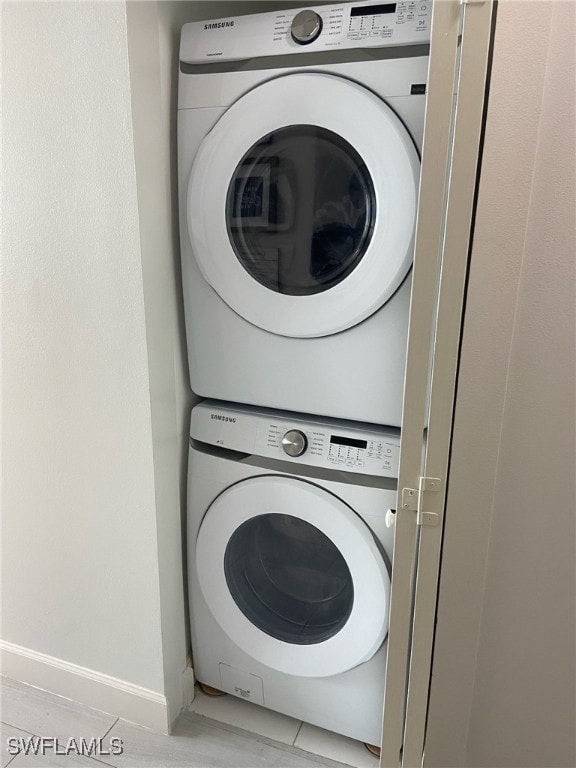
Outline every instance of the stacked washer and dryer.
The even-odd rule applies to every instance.
[[[185,24],[180,47],[178,146],[181,248],[187,338],[192,391],[204,400],[192,411],[188,503],[188,569],[194,669],[200,683],[373,745],[380,742],[393,537],[385,522],[386,510],[395,506],[412,260],[425,103],[431,12],[430,2],[353,2]]]

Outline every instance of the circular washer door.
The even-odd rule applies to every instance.
[[[370,659],[381,645],[387,635],[390,582],[387,566],[370,530],[349,506],[327,491],[309,482],[282,476],[262,476],[239,482],[217,497],[206,512],[196,543],[196,568],[202,594],[217,622],[229,638],[252,658],[280,672],[305,677],[323,677],[342,673]]]
[[[203,140],[193,166],[188,189],[188,228],[195,257],[205,279],[232,310],[253,324],[275,334],[294,337],[318,337],[342,331],[366,319],[392,296],[411,267],[420,165],[417,151],[404,125],[384,101],[356,83],[332,75],[300,72],[266,82],[243,96],[229,108]]]

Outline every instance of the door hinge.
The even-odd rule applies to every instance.
[[[419,477],[418,489],[410,488],[403,488],[401,501],[402,509],[416,511],[416,523],[420,526],[436,526],[439,521],[439,514],[429,508],[435,506],[435,500],[431,495],[439,492],[442,484],[441,478]]]

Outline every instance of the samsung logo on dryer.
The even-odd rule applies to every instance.
[[[213,419],[225,422],[236,423],[236,417],[232,417],[224,415],[213,413],[211,415],[211,419]]]
[[[223,28],[233,27],[235,23],[234,20],[230,21],[216,22],[204,24],[204,30],[218,29]]]

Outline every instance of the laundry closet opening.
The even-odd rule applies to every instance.
[[[394,528],[388,526],[395,510],[411,284],[428,74],[431,6],[353,2],[302,9],[288,6],[253,14],[208,19],[185,24],[181,33],[177,121],[179,214],[183,293],[191,389],[197,400],[191,416],[187,515],[187,564],[194,673],[200,684],[351,739],[380,747],[386,670],[391,568],[394,557]]]

